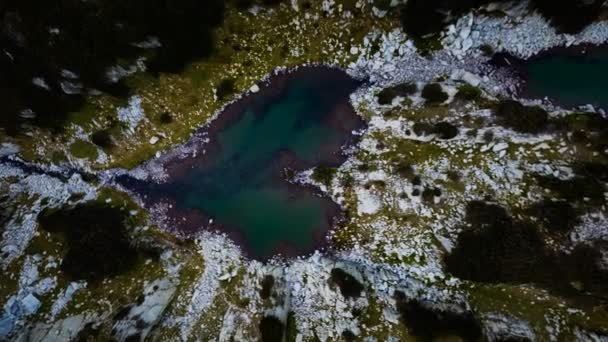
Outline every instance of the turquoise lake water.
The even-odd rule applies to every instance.
[[[562,54],[558,53],[536,58],[524,64],[528,79],[526,93],[534,97],[548,97],[555,100],[560,104],[571,107],[588,104],[608,110],[608,48],[595,48],[586,54]]]
[[[211,159],[180,172],[167,183],[159,185],[149,185],[155,188],[153,192],[171,198],[179,209],[199,211],[217,224],[237,232],[249,255],[255,257],[268,257],[281,250],[309,250],[315,243],[314,234],[328,230],[339,207],[327,198],[320,196],[312,189],[288,183],[284,171],[286,167],[297,169],[322,164],[339,164],[340,146],[352,139],[351,129],[362,124],[350,106],[345,104],[350,94],[359,84],[342,72],[328,69],[326,78],[318,70],[312,73],[299,72],[281,87],[280,95],[274,92],[267,96],[263,90],[249,99],[248,105],[225,126],[219,129],[211,138],[216,151]]]

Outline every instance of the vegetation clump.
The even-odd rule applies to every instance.
[[[282,341],[285,330],[283,322],[273,315],[269,315],[265,316],[261,319],[259,327],[261,335],[261,342],[273,342]]]
[[[382,105],[386,105],[391,104],[394,98],[399,96],[404,97],[414,94],[417,90],[416,84],[412,83],[404,83],[395,86],[386,88],[381,91],[378,95],[378,103]]]
[[[114,142],[110,133],[109,130],[100,130],[98,131],[97,131],[91,135],[91,141],[96,145],[100,147],[105,149],[109,149],[113,147],[114,146]]]
[[[408,179],[412,179],[415,175],[415,172],[413,167],[411,164],[404,160],[399,160],[394,162],[393,168],[394,172],[400,176],[400,177]]]
[[[263,299],[268,299],[271,295],[275,280],[273,276],[271,275],[266,275],[262,280],[261,284],[262,286],[260,292],[260,297]]]
[[[478,88],[467,83],[462,85],[458,88],[458,91],[455,96],[456,98],[467,101],[473,101],[478,99],[481,97],[482,93],[481,89]]]
[[[169,124],[173,122],[173,117],[171,113],[166,111],[164,112],[162,112],[159,116],[159,122],[162,124]]]
[[[421,122],[417,122],[413,125],[412,129],[416,135],[421,136],[430,135],[428,134],[433,134],[434,130],[434,128],[432,124]]]
[[[217,87],[216,90],[216,94],[219,100],[223,100],[226,97],[234,93],[235,91],[235,80],[233,79],[223,79]]]
[[[448,140],[453,138],[457,136],[459,132],[459,129],[455,126],[447,122],[443,121],[442,122],[436,123],[433,128],[433,133],[436,134],[438,138],[444,140]]]
[[[421,122],[416,122],[412,127],[412,129],[416,135],[421,136],[425,136],[433,134],[437,136],[437,138],[444,140],[448,140],[453,138],[457,136],[459,132],[458,128],[450,123],[443,121],[433,124]]]
[[[330,186],[333,179],[337,171],[337,169],[333,167],[321,165],[315,168],[311,176],[314,181],[323,184],[327,186]]]
[[[411,334],[424,341],[432,341],[444,338],[456,336],[465,341],[476,341],[481,340],[482,334],[481,325],[475,318],[471,312],[458,313],[437,309],[432,309],[427,307],[418,301],[408,299],[404,293],[400,291],[396,291],[394,296],[396,303],[398,313],[399,312],[402,323],[410,330]]]
[[[441,196],[441,190],[438,188],[425,188],[422,193],[422,200],[427,203],[431,203],[430,204],[434,203],[435,198]]]
[[[490,57],[493,55],[494,55],[494,49],[491,45],[487,44],[484,44],[480,46],[480,49],[485,56]]]
[[[448,98],[448,94],[444,92],[440,84],[438,83],[430,83],[425,85],[422,91],[421,96],[425,99],[427,103],[432,104],[439,104],[445,102]]]
[[[346,298],[356,298],[360,297],[362,292],[364,288],[362,284],[354,277],[342,269],[338,268],[334,268],[331,272],[331,281],[339,287],[342,295]]]
[[[95,203],[86,203],[75,207],[43,212],[38,219],[43,230],[55,233],[60,233],[65,237],[67,250],[61,265],[61,270],[72,279],[77,280],[97,281],[128,271],[134,264],[138,255],[137,250],[131,245],[126,226],[127,214],[119,209]]]
[[[86,141],[81,140],[77,140],[71,144],[69,148],[71,153],[74,157],[82,159],[95,160],[98,156],[98,152],[96,147],[92,144]]]
[[[499,122],[506,127],[512,128],[516,131],[524,133],[538,133],[544,129],[545,129],[549,122],[547,112],[543,109],[536,106],[532,107],[528,107],[516,101],[510,100],[503,100],[494,108],[494,113],[497,117]]]

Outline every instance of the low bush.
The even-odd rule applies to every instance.
[[[459,132],[459,129],[455,126],[447,122],[440,122],[436,124],[435,124],[433,128],[433,133],[436,134],[439,139],[448,140],[446,139],[451,139],[457,136]]]
[[[464,84],[459,87],[457,92],[455,96],[456,98],[467,101],[472,101],[476,100],[480,98],[482,94],[481,90],[477,87],[473,86],[469,84]]]
[[[331,281],[339,287],[342,295],[346,298],[356,298],[360,297],[362,292],[364,288],[362,284],[354,277],[340,268],[334,268],[331,272]]]
[[[428,83],[423,89],[421,95],[428,103],[433,104],[439,104],[445,102],[449,98],[447,93],[444,92],[440,84],[436,83]]]
[[[233,94],[235,91],[235,81],[232,79],[223,79],[220,83],[216,89],[216,92],[218,99],[222,100],[227,96]]]
[[[112,137],[109,131],[107,130],[101,130],[96,132],[91,135],[91,141],[96,145],[103,148],[108,149],[112,148],[114,146],[114,142]]]
[[[417,90],[416,84],[412,83],[404,83],[395,86],[386,88],[381,91],[378,95],[378,103],[382,105],[386,105],[391,104],[394,98],[398,96],[405,97],[414,94]]]
[[[538,133],[547,127],[549,121],[547,112],[543,109],[539,107],[527,107],[516,101],[510,100],[502,100],[494,109],[494,114],[497,116],[499,123],[506,127],[512,128],[516,131],[524,133]]]
[[[161,124],[168,124],[173,122],[173,117],[171,113],[169,112],[162,112],[159,116],[159,120]]]
[[[261,319],[259,327],[261,335],[261,342],[275,342],[282,341],[285,329],[283,322],[276,317],[271,315],[265,316]]]
[[[333,179],[337,171],[337,169],[333,167],[320,165],[313,170],[312,176],[311,176],[313,180],[319,183],[323,184],[327,186],[330,186]]]

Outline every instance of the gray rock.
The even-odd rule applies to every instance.
[[[40,307],[42,303],[31,293],[21,300],[20,304],[23,309],[23,310],[26,315],[30,315],[36,313]]]
[[[6,337],[10,334],[14,327],[14,319],[12,316],[8,315],[4,315],[0,320],[0,338],[2,337]]]

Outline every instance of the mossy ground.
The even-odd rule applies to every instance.
[[[392,18],[381,19],[354,7],[353,12],[357,21],[342,16],[342,12],[327,15],[320,11],[320,4],[314,3],[309,9],[301,9],[298,13],[286,5],[275,7],[272,12],[263,10],[255,16],[248,12],[241,12],[229,6],[223,25],[215,33],[216,48],[208,58],[189,64],[182,73],[174,74],[161,74],[156,77],[146,73],[139,72],[128,77],[125,82],[133,89],[134,95],[141,96],[147,120],[141,123],[131,135],[117,120],[117,109],[127,105],[126,100],[105,95],[89,97],[83,109],[70,115],[66,132],[53,135],[43,130],[36,130],[32,139],[19,139],[18,143],[23,147],[22,156],[29,160],[49,162],[54,152],[64,152],[59,141],[65,141],[79,129],[90,135],[100,130],[108,130],[117,145],[109,151],[109,164],[91,164],[96,168],[119,167],[131,168],[152,157],[156,151],[184,142],[192,132],[210,119],[212,115],[235,96],[227,94],[218,100],[215,89],[225,80],[229,79],[235,94],[242,93],[264,76],[279,66],[291,67],[311,62],[347,66],[355,56],[349,53],[350,45],[360,45],[364,36],[373,29],[394,27],[399,24]],[[94,163],[92,148],[83,142],[78,142],[67,152],[75,152],[75,157],[88,159]],[[162,139],[155,145],[147,143],[153,135],[163,135]],[[172,114],[171,122],[161,121],[161,115],[167,112]],[[305,20],[304,16],[320,16],[318,20]]]

